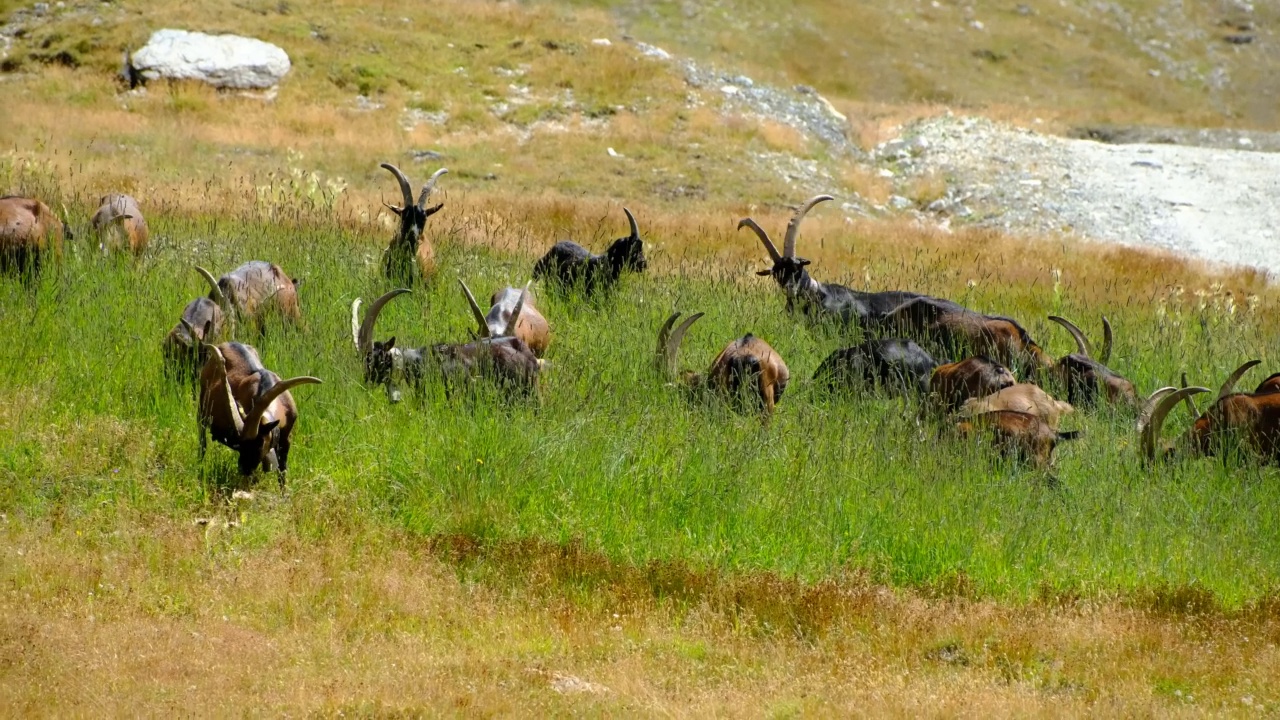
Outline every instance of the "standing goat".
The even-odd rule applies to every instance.
[[[104,253],[125,245],[136,256],[140,256],[147,246],[149,239],[149,229],[136,200],[127,194],[113,193],[101,198],[99,207],[91,219],[91,225],[95,234],[99,240],[99,247]]]
[[[616,239],[603,255],[594,255],[577,243],[570,241],[558,241],[534,266],[532,276],[535,280],[546,279],[549,285],[563,290],[579,286],[584,295],[590,297],[598,291],[607,291],[617,284],[623,272],[643,272],[647,267],[637,223],[630,209],[623,208],[629,223],[630,233],[628,237]]]
[[[30,198],[14,196],[0,197],[0,272],[20,272],[28,270],[34,275],[40,271],[44,255],[51,250],[56,256],[61,254],[64,231],[64,224],[43,202]]]
[[[479,337],[492,338],[515,336],[524,341],[539,359],[543,356],[550,342],[550,325],[533,304],[533,299],[529,291],[530,282],[521,290],[509,287],[494,292],[490,300],[491,306],[487,314],[483,312],[465,282],[459,280],[477,324]]]
[[[1133,383],[1111,370],[1105,364],[1110,358],[1113,341],[1112,328],[1107,318],[1103,316],[1104,339],[1102,351],[1098,359],[1093,358],[1091,345],[1082,331],[1068,319],[1058,316],[1048,316],[1049,320],[1060,325],[1070,333],[1076,342],[1077,352],[1062,357],[1055,365],[1055,370],[1067,388],[1068,400],[1074,405],[1089,406],[1096,402],[1100,387],[1106,401],[1135,408],[1138,406],[1138,395]]]
[[[832,390],[857,388],[877,384],[889,386],[906,393],[928,394],[931,375],[937,366],[936,360],[915,342],[899,338],[866,341],[858,345],[833,351],[820,365],[813,375],[813,380]]]
[[[789,371],[781,356],[765,341],[749,333],[741,338],[731,341],[713,361],[706,373],[678,370],[678,352],[685,333],[704,313],[697,313],[688,317],[679,327],[672,330],[681,313],[673,313],[659,331],[655,361],[670,380],[678,379],[693,392],[709,388],[734,400],[742,400],[744,393],[753,397],[757,407],[764,411],[766,420],[772,415],[776,404],[781,400],[789,380]]]
[[[284,380],[263,366],[255,349],[247,345],[232,342],[210,347],[210,356],[201,373],[198,418],[200,429],[200,458],[204,458],[208,434],[212,433],[213,439],[237,452],[239,473],[248,476],[260,465],[264,471],[276,470],[280,488],[284,489],[292,433],[297,423],[298,409],[289,391],[302,384],[321,384],[321,379],[307,376]]]
[[[783,251],[779,252],[767,233],[750,217],[739,221],[737,228],[749,227],[762,242],[773,263],[770,269],[756,272],[760,276],[772,276],[786,294],[788,311],[799,310],[812,319],[832,318],[847,326],[856,323],[865,329],[874,326],[887,313],[908,300],[925,296],[907,291],[861,292],[836,284],[824,284],[813,279],[805,269],[812,261],[795,256],[797,236],[800,224],[809,211],[817,204],[834,199],[831,195],[819,195],[811,198],[796,210],[786,229]]]
[[[1029,368],[1033,376],[1053,367],[1053,361],[1019,323],[1007,317],[981,314],[950,301],[926,297],[920,297],[907,301],[883,317],[883,327],[887,330],[909,337],[938,353],[953,356],[980,355],[989,356],[1008,367]]]
[[[1214,401],[1175,442],[1160,444],[1160,455],[1165,458],[1181,451],[1196,455],[1211,455],[1226,447],[1233,436],[1258,453],[1268,462],[1280,462],[1280,395],[1274,392],[1254,393],[1234,393],[1234,386],[1246,372],[1261,361],[1253,360],[1242,365],[1223,383]],[[1187,387],[1179,389],[1164,387],[1151,394],[1143,408],[1138,423],[1141,453],[1146,461],[1155,459],[1164,422],[1168,414],[1177,404],[1209,389],[1202,387]]]
[[[409,180],[397,166],[384,162],[380,166],[393,174],[401,192],[403,207],[383,204],[399,217],[400,223],[397,234],[383,254],[383,270],[385,276],[395,282],[406,285],[413,284],[416,279],[427,281],[433,277],[436,271],[435,251],[431,241],[423,236],[426,220],[442,209],[443,203],[430,207],[426,205],[440,177],[449,171],[445,168],[438,169],[423,186],[415,204]]]
[[[301,321],[301,314],[298,302],[297,287],[301,281],[290,279],[278,265],[262,261],[248,261],[215,281],[210,272],[197,265],[196,269],[210,285],[210,297],[220,305],[227,317],[234,335],[239,323],[248,320],[254,322],[257,331],[260,335],[264,328],[266,314],[270,311],[277,311],[286,319],[296,323]]]
[[[353,341],[362,361],[365,383],[383,384],[392,402],[400,402],[401,394],[394,384],[397,376],[414,386],[421,380],[424,363],[424,356],[422,348],[404,348],[396,346],[396,337],[392,336],[387,341],[375,341],[374,334],[377,318],[386,304],[395,297],[412,292],[408,289],[400,288],[389,291],[373,302],[362,322],[359,318],[360,298],[356,298],[352,304],[352,323]]]

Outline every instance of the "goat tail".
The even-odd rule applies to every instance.
[[[1061,441],[1076,440],[1083,436],[1083,431],[1077,430],[1073,431],[1061,432],[1057,433],[1057,439]]]

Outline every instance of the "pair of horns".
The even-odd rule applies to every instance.
[[[658,334],[656,353],[656,362],[669,378],[674,379],[678,371],[678,352],[684,336],[692,325],[705,314],[701,312],[688,316],[673,332],[672,328],[682,313],[676,312],[667,319]]]
[[[276,399],[292,388],[307,384],[323,384],[321,379],[309,376],[296,377],[276,383],[263,395],[254,399],[251,409],[246,414],[234,397],[226,370],[225,359],[219,347],[211,344],[206,346],[215,359],[223,377],[223,383],[227,396],[231,416],[238,436],[244,440],[251,440],[257,437],[263,416]]]
[[[200,266],[195,266],[195,270],[204,278],[210,287],[210,297],[219,307],[230,326],[230,337],[234,338],[236,334],[236,316],[227,298],[223,292],[218,282],[207,269]]]
[[[1081,329],[1069,320],[1061,316],[1051,315],[1047,319],[1060,325],[1070,333],[1076,342],[1078,353],[1093,360],[1092,348],[1091,344]],[[1111,354],[1113,343],[1113,332],[1107,316],[1102,316],[1103,330],[1104,335],[1103,346],[1100,356],[1095,359],[1104,364],[1108,362]]]
[[[377,319],[384,306],[394,298],[412,291],[403,287],[392,290],[377,298],[369,308],[362,323],[359,319],[359,308],[362,302],[361,298],[356,298],[352,304],[352,325],[353,341],[359,354],[363,356],[372,352],[374,331]]]
[[[1209,388],[1195,386],[1186,388],[1185,376],[1182,388],[1164,387],[1157,390],[1150,395],[1141,412],[1138,423],[1143,457],[1154,458],[1155,445],[1161,434],[1165,420],[1170,411],[1179,403],[1185,400],[1195,409],[1191,399],[1194,395],[1210,392]],[[1246,372],[1261,362],[1255,359],[1242,364],[1225,380],[1218,392],[1213,404],[1232,394],[1236,384]]]
[[[799,226],[806,215],[813,207],[822,202],[834,200],[834,196],[826,195],[818,195],[809,199],[797,209],[787,226],[784,242],[783,252],[780,254],[766,232],[752,218],[743,218],[738,224],[737,229],[748,227],[756,234],[769,254],[772,261],[775,265],[785,258],[795,259],[795,249]]]
[[[398,209],[388,205],[393,211],[398,213],[414,204],[412,190],[410,182],[401,170],[393,164],[384,162],[380,166],[393,174],[397,181],[402,194],[403,207]],[[424,210],[427,201],[433,191],[440,176],[448,172],[448,168],[439,168],[423,186],[416,205],[419,210]]]
[[[503,331],[500,335],[494,335],[487,321],[486,315],[481,309],[469,288],[463,280],[459,279],[459,282],[468,302],[473,315],[477,322],[479,335],[483,338],[504,337],[511,337],[515,335],[517,324],[525,303],[532,281],[528,281],[521,291],[520,296],[511,314]]]

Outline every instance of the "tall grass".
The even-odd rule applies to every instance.
[[[1107,596],[1173,588],[1203,593],[1232,608],[1270,596],[1280,579],[1280,493],[1275,470],[1243,461],[1191,460],[1145,468],[1137,461],[1132,416],[1103,409],[1068,418],[1087,438],[1060,448],[1052,475],[1039,474],[918,425],[911,403],[883,396],[829,398],[805,381],[828,351],[854,340],[830,328],[810,328],[785,315],[778,290],[738,268],[660,249],[655,273],[626,278],[612,300],[590,303],[537,296],[555,332],[538,401],[507,406],[491,393],[449,398],[432,382],[404,403],[390,406],[379,389],[364,386],[350,335],[350,302],[359,295],[368,302],[389,287],[378,273],[378,254],[390,235],[300,200],[266,210],[249,206],[232,219],[161,212],[148,218],[157,240],[143,261],[102,259],[81,239],[70,244],[64,262],[29,286],[0,278],[0,443],[0,512],[34,518],[114,510],[192,516],[237,483],[232,454],[216,444],[200,465],[191,390],[162,379],[160,341],[187,302],[207,291],[191,265],[225,271],[248,259],[270,259],[304,281],[299,294],[306,320],[299,328],[271,325],[254,343],[266,365],[284,376],[317,374],[326,384],[295,392],[301,415],[291,458],[289,493],[359,504],[374,522],[390,522],[424,535],[461,534],[485,541],[528,537],[581,545],[627,563],[672,560],[729,571],[766,570],[813,580],[857,571],[883,582],[1014,599],[1048,595]],[[1119,330],[1113,364],[1148,392],[1188,369],[1196,380],[1213,385],[1245,357],[1269,357],[1275,330],[1242,304],[1231,312],[1175,294],[1164,302],[1105,309]],[[472,324],[454,278],[463,277],[478,294],[527,279],[536,252],[557,238],[535,237],[502,252],[463,240],[509,234],[506,220],[455,206],[431,221],[443,270],[434,283],[390,304],[379,323],[378,338],[395,334],[402,345],[465,340]],[[653,372],[655,329],[674,310],[708,313],[687,337],[681,362],[701,369],[728,340],[750,331],[764,337],[786,358],[795,379],[770,427],[714,403],[692,403]],[[1024,318],[1044,343],[1046,308],[1089,322],[1102,308],[1079,305],[1067,288],[988,281],[955,299]],[[924,287],[939,284],[925,253],[898,269]],[[585,243],[597,248],[623,230],[604,223]],[[656,231],[646,237],[652,248],[680,245]],[[846,245],[852,240],[836,229],[823,245]]]

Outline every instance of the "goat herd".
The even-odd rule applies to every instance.
[[[1222,450],[1225,437],[1234,438],[1272,462],[1280,458],[1280,373],[1270,376],[1252,393],[1234,393],[1234,385],[1258,360],[1247,362],[1229,376],[1203,414],[1194,407],[1193,395],[1210,391],[1203,387],[1160,387],[1143,400],[1132,383],[1106,366],[1112,348],[1112,328],[1103,316],[1104,344],[1097,355],[1084,332],[1064,317],[1048,317],[1072,335],[1078,351],[1053,361],[1015,319],[978,313],[948,300],[905,291],[865,292],[813,280],[795,247],[801,221],[814,206],[834,198],[819,194],[798,208],[787,226],[781,253],[765,230],[748,217],[737,224],[758,236],[773,264],[756,274],[773,278],[786,294],[788,308],[814,321],[859,327],[871,340],[832,352],[818,367],[813,381],[831,390],[879,386],[922,397],[921,407],[935,416],[951,416],[960,435],[983,435],[1003,452],[1047,466],[1057,442],[1079,435],[1058,430],[1061,417],[1079,407],[1107,403],[1137,412],[1141,453],[1146,461],[1178,452],[1209,454]],[[239,471],[248,476],[257,468],[276,471],[282,487],[299,410],[289,390],[322,381],[312,376],[283,380],[264,366],[254,347],[233,340],[216,344],[217,337],[236,337],[241,323],[253,323],[260,332],[267,313],[300,320],[296,282],[276,264],[252,260],[218,278],[197,266],[210,288],[208,296],[191,301],[163,343],[167,373],[198,379],[202,458],[209,436],[238,453]],[[378,315],[389,301],[411,290],[398,287],[376,299],[361,319],[359,297],[352,304],[352,333],[366,383],[383,385],[392,401],[401,399],[397,384],[420,385],[430,372],[440,374],[447,390],[454,382],[488,381],[518,396],[534,392],[551,337],[549,323],[535,306],[528,286],[496,290],[486,313],[464,282],[459,281],[477,323],[477,337],[470,342],[411,348],[373,336]],[[739,409],[754,408],[768,422],[791,377],[785,361],[766,341],[751,334],[730,341],[705,372],[679,370],[678,351],[685,333],[703,314],[674,314],[659,329],[655,362],[660,371],[691,392],[713,392],[731,399]],[[531,276],[556,291],[575,290],[585,297],[609,292],[626,272],[643,272],[647,265],[635,217],[624,208],[631,230],[599,256],[570,241],[559,242],[536,263]],[[426,220],[444,206],[427,204],[445,168],[433,174],[414,200],[411,183],[395,165],[382,163],[400,185],[402,206],[386,205],[399,219],[399,231],[383,254],[382,273],[397,285],[429,280],[436,272],[435,250],[423,234]],[[40,200],[13,196],[0,198],[0,270],[37,273],[44,253],[60,254],[65,224]],[[90,224],[105,252],[125,244],[135,255],[147,247],[148,231],[137,202],[126,194],[104,196]],[[1167,413],[1185,401],[1197,419],[1176,443],[1159,441]],[[1038,385],[1053,377],[1067,390],[1068,402],[1055,399]],[[1030,382],[1017,383],[1011,368],[1024,372]]]

